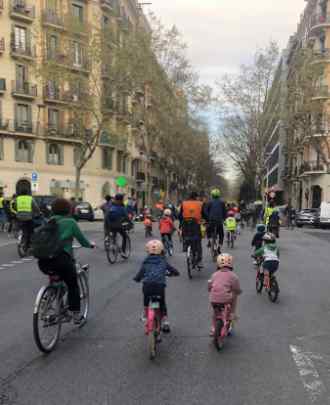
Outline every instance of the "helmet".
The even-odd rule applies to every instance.
[[[263,224],[258,224],[256,228],[257,232],[262,233],[264,233],[266,230],[266,226]]]
[[[164,250],[164,246],[162,242],[158,240],[150,240],[146,245],[146,251],[150,254],[156,255],[160,255]]]
[[[54,215],[69,215],[71,211],[71,203],[67,200],[63,198],[57,198],[52,204],[51,208]]]
[[[167,216],[171,216],[172,214],[171,208],[170,210],[169,208],[164,210],[164,215]]]
[[[124,194],[116,194],[115,197],[115,201],[122,202],[124,199]]]
[[[225,268],[223,267],[233,268],[233,256],[232,256],[229,254],[220,254],[217,258],[217,262],[218,268]]]
[[[231,210],[229,212],[228,210],[227,216],[230,217],[234,217],[235,216],[235,212]]]
[[[196,191],[192,191],[190,194],[190,199],[194,200],[198,198],[198,193]]]
[[[275,235],[269,232],[268,232],[264,235],[263,240],[267,243],[275,242],[276,240],[276,239]]]
[[[216,188],[211,191],[211,196],[214,198],[219,198],[221,194],[220,189]]]

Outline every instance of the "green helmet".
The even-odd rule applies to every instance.
[[[214,198],[219,198],[221,194],[220,189],[216,188],[211,191],[211,196]]]

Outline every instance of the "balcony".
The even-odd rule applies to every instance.
[[[37,87],[36,85],[32,85],[28,82],[18,83],[16,81],[12,81],[12,96],[17,97],[29,99],[33,99],[38,96],[37,95]]]
[[[328,27],[330,26],[330,15],[328,14],[325,15],[321,14],[315,14],[312,16],[311,23],[311,32],[320,32],[323,28]]]
[[[11,53],[12,57],[22,58],[30,60],[33,60],[35,57],[35,51],[31,46],[31,44],[18,43],[12,42],[11,45]]]
[[[114,13],[119,14],[120,8],[118,1],[119,0],[100,0],[100,5],[103,11],[108,11]]]
[[[18,119],[14,120],[14,131],[17,132],[27,134],[32,134],[33,132],[33,125],[32,121],[25,121],[17,120]]]
[[[35,8],[36,7],[27,5],[26,1],[24,0],[13,0],[11,1],[10,14],[11,18],[15,18],[23,21],[27,23],[32,23],[35,17]]]
[[[330,49],[328,48],[322,50],[316,51],[313,52],[313,64],[320,63],[325,63],[330,62]]]
[[[0,116],[0,131],[8,131],[9,127],[9,121],[8,119],[4,119],[4,118]]]
[[[48,138],[74,138],[75,135],[73,126],[62,124],[64,123],[52,124],[49,123],[45,126],[44,131],[44,136]]]
[[[4,53],[5,51],[5,40],[4,38],[0,38],[0,55]]]
[[[319,161],[306,161],[308,162],[303,162],[301,166],[300,167],[299,173],[301,176],[314,175],[323,174],[327,173],[327,168],[325,164]]]
[[[146,181],[146,176],[144,172],[142,172],[138,171],[136,174],[136,180],[137,182],[141,182],[142,183]]]
[[[49,9],[44,9],[42,15],[43,24],[45,25],[49,25],[56,28],[64,29],[64,18],[60,15],[55,10]]]
[[[320,86],[316,88],[315,87],[314,95],[312,98],[312,100],[319,100],[326,99],[330,98],[330,90],[328,86]]]
[[[4,93],[6,90],[6,79],[4,78],[0,78],[0,95],[4,94]]]
[[[66,104],[74,101],[74,96],[72,92],[70,91],[64,91],[61,89],[57,87],[47,86],[45,86],[43,90],[43,95],[44,101],[48,103],[61,104]]]

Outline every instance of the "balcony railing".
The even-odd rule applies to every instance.
[[[4,78],[0,78],[0,94],[4,93],[6,90],[6,79]]]
[[[4,118],[0,116],[0,130],[4,131],[8,131],[9,127],[9,121],[8,119],[4,119]]]
[[[11,3],[10,13],[11,17],[15,17],[18,18],[23,19],[27,22],[32,22],[35,17],[35,7],[26,4],[28,3],[24,0],[12,0]]]
[[[33,98],[37,97],[37,86],[32,84],[28,82],[19,83],[15,81],[12,81],[12,96],[23,97]]]
[[[35,56],[35,52],[34,48],[32,48],[31,44],[18,43],[12,42],[11,45],[11,50],[12,56],[26,57],[30,58],[34,58]]]
[[[328,86],[320,86],[316,88],[315,89],[313,98],[316,99],[325,98],[329,98],[330,96],[330,90]]]
[[[65,26],[64,25],[64,18],[60,15],[55,10],[49,9],[45,9],[42,14],[44,23],[53,25],[61,27]]]
[[[136,174],[136,181],[141,182],[145,182],[146,178],[146,176],[144,172],[142,172],[138,171]]]
[[[33,132],[33,125],[32,121],[24,121],[16,119],[14,121],[14,129],[17,133],[18,132],[29,134],[32,134]]]
[[[326,165],[323,163],[319,161],[306,161],[308,162],[303,162],[301,166],[300,167],[300,173],[301,175],[308,174],[325,173],[327,169]]]
[[[324,14],[315,14],[312,16],[311,23],[311,28],[312,30],[318,27],[326,25],[330,25],[330,14],[322,15]]]
[[[67,138],[72,138],[75,136],[74,131],[72,125],[67,125],[63,123],[53,124],[49,123],[45,126],[44,131],[44,136],[46,137]]]
[[[323,61],[330,60],[330,49],[328,48],[326,48],[321,50],[315,51],[313,52],[313,56],[314,62],[321,61]]]
[[[330,133],[330,116],[325,114],[319,122],[315,122],[312,126],[311,131],[312,136],[315,136],[322,135]]]
[[[4,38],[0,38],[0,54],[4,53],[5,49],[5,40]]]

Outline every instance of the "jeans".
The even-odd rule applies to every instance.
[[[211,239],[215,233],[219,238],[219,243],[222,247],[224,239],[224,229],[223,224],[224,223],[220,222],[210,221],[207,228],[207,235],[208,239]]]
[[[23,233],[23,238],[25,242],[25,246],[28,248],[30,247],[31,243],[31,239],[33,232],[34,228],[34,224],[33,220],[29,220],[31,221],[21,221],[20,223],[20,227]]]
[[[193,251],[197,251],[197,262],[201,262],[203,257],[201,228],[200,226],[197,222],[193,221],[186,221],[188,222],[183,222],[182,227],[182,231],[183,243],[184,251],[188,250],[187,249],[188,244],[192,244]]]
[[[69,310],[74,311],[80,311],[80,294],[75,263],[73,259],[68,253],[64,252],[57,257],[57,258],[49,260],[39,260],[39,266],[40,270],[46,274],[53,273],[57,274],[64,281],[67,286],[68,290],[68,298]]]
[[[122,246],[121,248],[124,253],[126,252],[127,239],[127,235],[126,231],[122,228],[111,228],[111,226],[108,230],[109,233],[112,233],[114,238],[116,239],[117,235],[117,233],[121,235],[122,239]]]

